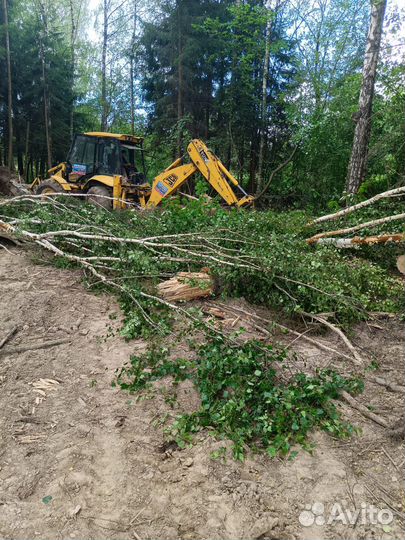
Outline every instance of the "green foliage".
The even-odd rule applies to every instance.
[[[384,281],[386,276],[387,270],[397,272],[396,267],[396,260],[399,255],[403,254],[403,245],[399,243],[386,244],[360,247],[355,251],[357,261],[367,261],[366,265],[371,265],[373,277],[377,277],[376,272],[380,275],[375,284],[379,287],[378,281],[384,289]],[[322,223],[320,230],[325,231],[351,227],[360,223],[364,223],[376,220],[383,217],[403,213],[403,201],[400,199],[383,199],[374,204],[343,217],[337,221],[333,221]],[[403,221],[394,221],[389,223],[366,229],[360,231],[362,236],[375,235],[393,233],[402,233],[404,228]],[[364,187],[353,201],[353,203],[362,201],[364,198],[363,192],[371,187],[371,182],[365,182]],[[332,211],[337,211],[342,208],[338,203],[334,203]],[[402,310],[404,307],[402,300],[398,300],[398,304]],[[403,294],[399,297],[403,300]],[[349,258],[346,254],[345,259]]]
[[[180,271],[198,271],[203,267],[209,267],[218,284],[223,297],[245,297],[250,302],[279,310],[281,314],[291,316],[302,311],[315,313],[334,312],[337,321],[346,325],[366,316],[367,311],[399,311],[402,306],[402,284],[387,272],[387,264],[377,258],[371,263],[366,257],[366,251],[348,252],[328,246],[312,248],[304,240],[314,232],[306,227],[309,217],[303,212],[264,212],[240,210],[226,210],[216,204],[208,205],[204,200],[183,202],[172,200],[153,212],[101,212],[91,206],[64,201],[64,212],[62,217],[58,208],[51,205],[14,204],[3,208],[3,212],[23,220],[21,227],[37,232],[70,228],[64,222],[81,223],[91,233],[95,227],[104,229],[108,235],[131,239],[159,236],[163,245],[158,252],[138,244],[114,243],[77,239],[77,248],[65,244],[63,238],[54,238],[58,246],[76,254],[82,254],[82,248],[90,249],[94,256],[118,257],[119,261],[107,262],[107,273],[121,284],[119,296],[126,318],[123,335],[128,338],[155,331],[165,335],[170,329],[170,312],[153,299],[142,297],[142,292],[154,293],[154,285]],[[379,211],[370,209],[364,215],[374,215]],[[149,316],[157,326],[151,326]],[[189,250],[197,255],[188,256]],[[356,220],[354,215],[347,220]],[[39,219],[41,224],[34,223]]]
[[[308,433],[317,426],[336,437],[347,437],[355,431],[351,425],[343,421],[331,400],[337,398],[341,390],[357,393],[363,390],[362,381],[355,379],[347,379],[330,370],[322,370],[311,376],[300,372],[286,381],[281,372],[286,353],[251,342],[233,348],[221,338],[212,334],[206,343],[197,347],[197,360],[169,359],[166,349],[153,349],[144,355],[132,357],[130,364],[121,369],[117,377],[117,383],[125,390],[132,392],[150,387],[152,381],[171,375],[175,384],[186,379],[191,379],[198,390],[201,398],[201,406],[196,412],[180,415],[168,431],[180,447],[192,441],[193,435],[203,429],[211,429],[217,437],[230,439],[233,443],[233,456],[238,459],[243,459],[247,448],[266,451],[272,457],[279,453],[287,455],[297,443],[309,449]]]

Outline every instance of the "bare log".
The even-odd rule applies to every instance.
[[[351,227],[317,234],[306,240],[308,244],[316,243],[319,239],[324,238],[343,235],[358,231],[363,229],[375,227],[379,225],[395,221],[405,220],[405,213],[399,214],[382,218],[364,223]]]
[[[174,277],[159,284],[157,288],[159,296],[167,300],[176,302],[179,301],[189,301],[194,299],[207,297],[212,295],[214,290],[214,283],[213,279],[208,272],[180,272]]]
[[[399,385],[395,383],[390,382],[380,377],[371,377],[370,379],[371,381],[384,387],[393,392],[401,393],[405,394],[405,386]]]
[[[371,198],[359,203],[345,208],[335,213],[334,213],[319,217],[308,223],[308,226],[314,225],[320,223],[327,221],[335,220],[341,217],[349,214],[359,209],[363,208],[372,204],[382,199],[404,194],[405,196],[405,186],[383,192],[376,195]]]
[[[399,243],[401,242],[405,242],[405,233],[395,233],[393,234],[387,234],[375,236],[362,237],[356,236],[352,238],[320,238],[311,243],[315,243],[325,245],[332,245],[338,248],[356,248],[361,245],[366,245],[383,244],[391,242]]]

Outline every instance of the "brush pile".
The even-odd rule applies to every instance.
[[[126,318],[122,334],[127,337],[150,336],[148,353],[140,357],[132,357],[117,377],[117,384],[130,392],[150,389],[153,381],[171,376],[175,382],[189,378],[201,394],[202,406],[196,413],[182,415],[168,431],[179,446],[189,443],[195,433],[209,426],[219,435],[232,440],[234,456],[242,459],[247,447],[263,448],[272,456],[278,453],[294,455],[293,444],[307,445],[308,431],[318,427],[338,437],[347,437],[355,428],[343,420],[332,401],[346,396],[346,402],[364,387],[357,376],[363,374],[369,361],[347,336],[346,330],[351,323],[370,317],[373,312],[399,312],[403,298],[401,278],[395,267],[397,245],[384,246],[384,264],[364,251],[339,250],[329,245],[313,246],[307,243],[308,233],[308,216],[301,212],[226,211],[213,204],[189,200],[185,206],[174,200],[154,212],[107,212],[64,196],[53,198],[21,196],[0,201],[0,227],[9,238],[41,248],[37,255],[50,254],[50,261],[58,266],[82,268],[89,287],[117,294]],[[350,376],[340,374],[328,368],[312,373],[286,373],[281,365],[288,354],[276,342],[275,332],[291,335],[292,341],[305,340],[343,363]],[[334,332],[343,346],[331,347],[315,336],[291,327],[293,318],[305,321],[309,330],[321,325]],[[186,340],[190,345],[197,334],[205,339],[195,340],[195,359],[169,357],[168,340]],[[239,328],[223,323],[230,318],[235,321],[243,317],[266,338],[262,341],[243,341]],[[251,305],[245,309],[222,302],[201,302],[202,296],[210,297],[215,292],[223,297],[244,297]],[[275,315],[271,319],[259,314],[253,304],[270,307]],[[187,302],[198,296],[199,302]]]
[[[56,264],[82,267],[92,287],[102,287],[117,293],[127,316],[126,331],[129,336],[137,335],[146,328],[163,331],[166,324],[157,312],[163,310],[182,312],[188,309],[173,304],[173,300],[190,300],[198,295],[212,295],[214,279],[225,297],[243,296],[249,302],[277,309],[283,317],[299,316],[313,322],[313,315],[324,320],[323,313],[328,313],[328,323],[340,326],[365,318],[373,311],[397,311],[401,309],[402,283],[392,272],[395,268],[395,252],[391,257],[390,267],[378,264],[359,254],[353,256],[328,245],[315,248],[308,245],[308,218],[303,212],[284,212],[227,211],[212,203],[209,207],[199,201],[188,201],[185,206],[174,200],[154,212],[107,212],[71,199],[67,196],[43,198],[23,195],[0,201],[0,225],[7,235],[24,242],[29,242],[52,253]],[[196,282],[187,273],[200,273],[203,267],[209,267],[211,274],[202,273]]]

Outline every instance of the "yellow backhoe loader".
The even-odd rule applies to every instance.
[[[79,195],[85,193],[89,201],[109,209],[121,209],[136,204],[145,207],[155,207],[179,190],[184,183],[199,172],[228,205],[241,207],[253,204],[254,198],[246,193],[235,178],[201,140],[195,139],[190,142],[187,148],[189,162],[184,163],[182,157],[175,161],[153,180],[152,186],[146,181],[143,142],[143,137],[99,132],[89,132],[75,136],[66,162],[60,164],[48,171],[48,177],[44,180],[36,178],[30,187],[38,194],[50,195],[65,192]],[[238,189],[242,196],[238,198],[232,186]]]

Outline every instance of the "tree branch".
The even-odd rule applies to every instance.
[[[335,213],[322,216],[308,223],[308,227],[326,221],[335,220],[341,217],[349,214],[359,209],[370,205],[384,198],[389,198],[393,196],[405,194],[405,186],[383,192],[378,194],[371,198],[359,203],[352,206],[347,207]]]
[[[342,235],[349,234],[356,231],[368,228],[375,227],[382,224],[400,220],[405,220],[405,213],[401,213],[403,214],[399,214],[371,221],[351,227],[344,229],[335,230],[317,234],[306,240],[308,244],[316,243],[319,239]]]
[[[295,154],[298,147],[296,145],[288,158],[283,162],[276,167],[271,173],[266,185],[265,186],[261,192],[257,195],[256,194],[255,201],[256,201],[264,195],[264,194],[268,189],[275,175],[287,165],[293,158]]]

